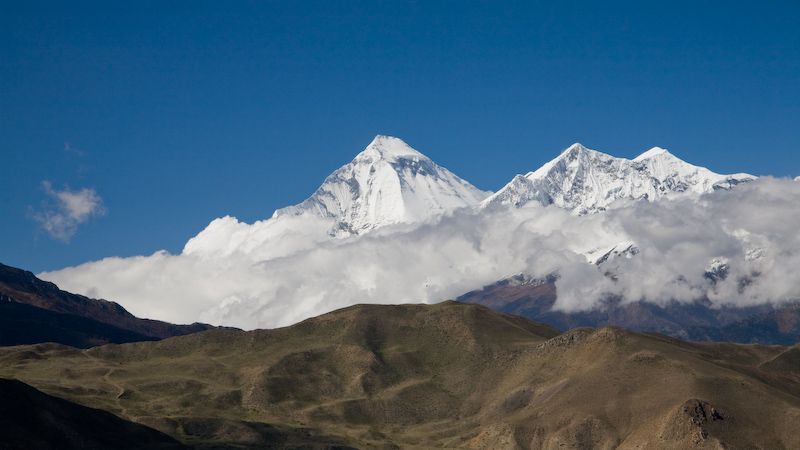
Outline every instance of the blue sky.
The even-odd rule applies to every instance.
[[[747,172],[780,176],[800,175],[800,7],[798,2],[617,2],[432,2],[169,2],[140,3],[122,7],[105,2],[74,5],[27,2],[0,5],[0,215],[0,261],[36,271],[54,269],[112,255],[148,254],[163,248],[176,252],[214,217],[229,214],[248,221],[268,217],[274,209],[301,201],[334,169],[348,161],[378,133],[396,135],[480,188],[496,190],[516,174],[534,169],[574,141],[621,156],[633,156],[652,146],[665,146],[684,159],[720,172]],[[94,189],[106,213],[86,219],[68,242],[49,237],[35,220],[53,201],[44,182],[50,182],[50,191]]]

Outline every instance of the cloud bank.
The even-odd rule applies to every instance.
[[[621,296],[625,301],[688,302],[704,297],[719,305],[747,305],[800,300],[800,233],[800,182],[766,178],[729,190],[693,198],[633,203],[598,214],[578,217],[556,207],[533,206],[489,211],[460,210],[433,223],[385,230],[350,239],[325,238],[326,223],[278,223],[266,220],[249,226],[230,218],[219,219],[207,231],[191,240],[182,254],[174,255],[161,251],[149,256],[110,258],[40,275],[70,291],[116,300],[136,315],[178,322],[200,321],[246,328],[277,327],[356,303],[439,302],[519,272],[540,278],[557,272],[558,299],[555,308],[567,311],[594,309],[609,295]],[[586,254],[600,254],[621,242],[634,242],[640,252],[629,258],[614,258],[599,267],[588,262]],[[706,272],[724,266],[724,276],[712,281]]]
[[[94,189],[86,188],[78,190],[71,190],[67,187],[60,191],[53,188],[51,182],[43,181],[42,186],[47,198],[40,209],[32,212],[31,217],[40,225],[41,229],[53,238],[65,242],[69,242],[76,232],[79,225],[87,222],[91,217],[106,214],[101,198]]]

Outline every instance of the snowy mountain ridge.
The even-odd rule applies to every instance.
[[[533,201],[546,205],[554,205],[581,215],[603,211],[617,201],[642,199],[653,201],[666,197],[686,193],[703,194],[719,189],[729,189],[737,184],[756,179],[750,174],[721,175],[704,168],[686,163],[663,148],[655,147],[632,159],[620,158],[587,148],[581,144],[576,143],[567,148],[557,157],[536,170],[525,175],[517,175],[505,186],[482,203],[483,208],[502,206],[521,207]]]
[[[287,255],[299,249],[285,243],[289,237],[306,236],[304,248],[309,248],[332,237],[343,238],[360,235],[392,225],[424,223],[460,208],[474,208],[478,214],[486,207],[521,207],[532,202],[561,207],[579,215],[603,211],[619,201],[644,199],[652,201],[669,196],[690,193],[700,194],[731,187],[756,178],[746,174],[722,175],[682,161],[664,149],[655,147],[630,160],[616,157],[575,144],[535,171],[516,176],[497,193],[484,192],[442,167],[398,138],[379,135],[351,161],[330,174],[313,194],[300,204],[276,210],[271,218],[248,224],[229,216],[216,219],[185,245],[183,253],[209,256],[242,253],[257,259],[267,259]],[[586,256],[592,261],[604,253]]]

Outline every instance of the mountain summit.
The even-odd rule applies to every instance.
[[[504,187],[483,202],[484,206],[506,205],[520,207],[533,200],[545,205],[552,204],[579,214],[595,213],[606,209],[618,200],[629,200],[644,199],[652,201],[665,197],[688,192],[700,194],[720,189],[728,189],[737,184],[755,179],[752,175],[745,174],[721,175],[704,168],[689,164],[676,157],[663,148],[655,147],[632,159],[618,158],[586,147],[579,143],[574,143],[557,157],[536,170],[525,175],[518,175]]]
[[[440,166],[396,137],[378,135],[354,160],[333,172],[311,196],[300,204],[277,210],[272,217],[310,215],[333,219],[337,222],[336,235],[360,234],[387,225],[419,222],[455,209],[477,205],[489,195]]]
[[[350,162],[333,172],[311,196],[301,203],[276,210],[270,219],[248,224],[229,216],[217,218],[185,245],[183,253],[208,256],[222,256],[237,253],[249,254],[258,260],[288,255],[300,248],[286,243],[298,241],[289,237],[305,234],[303,249],[330,237],[345,237],[363,234],[388,225],[419,223],[459,208],[476,206],[492,193],[482,191],[439,165],[398,138],[378,134],[371,143]]]

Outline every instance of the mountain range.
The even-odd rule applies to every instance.
[[[624,201],[637,200],[655,200],[685,194],[703,194],[757,179],[747,174],[722,175],[682,161],[664,149],[656,147],[631,160],[611,156],[575,143],[537,170],[516,176],[496,193],[482,191],[436,163],[397,137],[379,135],[349,163],[334,171],[312,195],[300,204],[276,210],[271,219],[253,224],[260,228],[277,228],[282,219],[289,217],[302,217],[325,220],[330,236],[345,237],[362,234],[393,225],[422,223],[462,208],[482,208],[503,206],[520,207],[532,202],[542,205],[554,205],[578,214],[597,213]],[[221,218],[211,223],[208,228],[187,242],[184,252],[212,252],[222,246],[237,245],[241,248],[263,245],[267,238],[256,237],[260,232],[250,229],[246,236],[224,236],[238,231],[222,225],[221,220],[230,222],[230,218]]]
[[[377,232],[385,234],[430,222],[460,210],[480,215],[506,208],[513,209],[534,206],[560,208],[576,216],[595,214],[641,201],[653,202],[681,198],[693,199],[722,190],[729,190],[758,178],[744,173],[725,175],[683,161],[665,149],[654,147],[631,159],[614,157],[576,143],[539,168],[514,178],[495,193],[481,191],[395,137],[377,136],[353,161],[335,170],[308,199],[297,205],[277,210],[270,219],[247,225],[230,218],[217,219],[187,243],[183,253],[210,255],[250,254],[255,261],[288,255],[281,246],[288,234],[305,227],[317,227],[307,240],[308,249],[329,238],[346,239]],[[537,294],[516,296],[514,306],[503,303],[501,289],[528,289],[530,285],[516,286],[513,277],[459,297],[465,301],[475,301],[549,323],[561,329],[582,325],[616,324],[643,331],[659,331],[678,337],[692,339],[729,339],[748,342],[790,342],[799,335],[793,326],[762,326],[759,333],[747,334],[746,320],[761,320],[773,311],[772,306],[719,309],[705,298],[691,303],[673,303],[667,307],[611,300],[593,311],[576,313],[552,312],[556,291],[554,281],[543,278],[539,281],[550,286],[544,302]],[[599,242],[577,251],[600,270],[614,278],[617,258],[635,258],[640,251],[639,244],[621,237],[615,241]],[[710,273],[719,269],[718,277],[726,276],[724,260],[708,261]],[[637,314],[621,314],[618,309],[640,308]],[[792,315],[796,308],[788,307],[779,316]],[[757,258],[760,250],[756,248],[750,252]],[[726,327],[740,332],[722,332]],[[490,294],[499,297],[483,301]],[[691,315],[695,320],[683,320]]]
[[[349,163],[334,171],[311,196],[299,204],[276,210],[271,218],[247,225],[229,216],[216,219],[184,246],[183,253],[219,257],[235,253],[251,255],[254,260],[278,258],[315,245],[330,237],[347,238],[398,226],[418,226],[459,210],[470,209],[479,212],[484,209],[519,208],[531,204],[556,206],[577,215],[596,213],[634,201],[645,200],[653,202],[662,199],[705,194],[727,189],[758,178],[744,173],[723,175],[683,161],[664,149],[655,147],[630,160],[609,155],[575,143],[541,167],[524,175],[517,175],[497,192],[483,191],[449,171],[396,137],[379,135]],[[307,246],[284,248],[280,242],[298,234],[305,235]],[[600,256],[621,244],[615,243],[609,248],[591,250],[585,254],[589,262],[595,262],[599,255],[592,254],[602,250]]]
[[[161,311],[173,305],[190,305],[161,318],[177,321],[188,308],[193,319],[249,328],[283,326],[345,305],[351,295],[364,302],[387,303],[447,300],[518,275],[552,284],[556,301],[537,302],[513,310],[564,329],[577,325],[601,325],[619,314],[613,308],[641,308],[656,317],[629,314],[624,326],[643,331],[660,331],[683,338],[716,339],[733,334],[717,332],[723,327],[737,326],[736,341],[788,343],[795,335],[793,326],[782,325],[776,334],[762,329],[748,338],[746,320],[767,317],[774,305],[790,305],[799,299],[789,280],[768,280],[776,268],[794,265],[793,252],[782,251],[776,237],[785,231],[765,227],[760,213],[743,222],[734,212],[737,198],[745,194],[764,207],[775,201],[783,205],[775,225],[791,215],[794,183],[743,174],[722,174],[685,162],[663,148],[654,147],[631,159],[615,157],[574,143],[540,168],[518,175],[495,193],[479,190],[396,137],[378,136],[350,162],[335,170],[304,202],[276,210],[270,217],[249,224],[229,216],[217,218],[187,242],[178,256],[163,252],[140,258],[110,258],[39,275],[79,294],[99,292],[124,303],[147,301]],[[682,319],[699,313],[704,319],[696,323]],[[767,189],[789,189],[771,197]],[[780,317],[791,316],[792,308],[783,308]],[[559,321],[544,313],[558,311]]]

